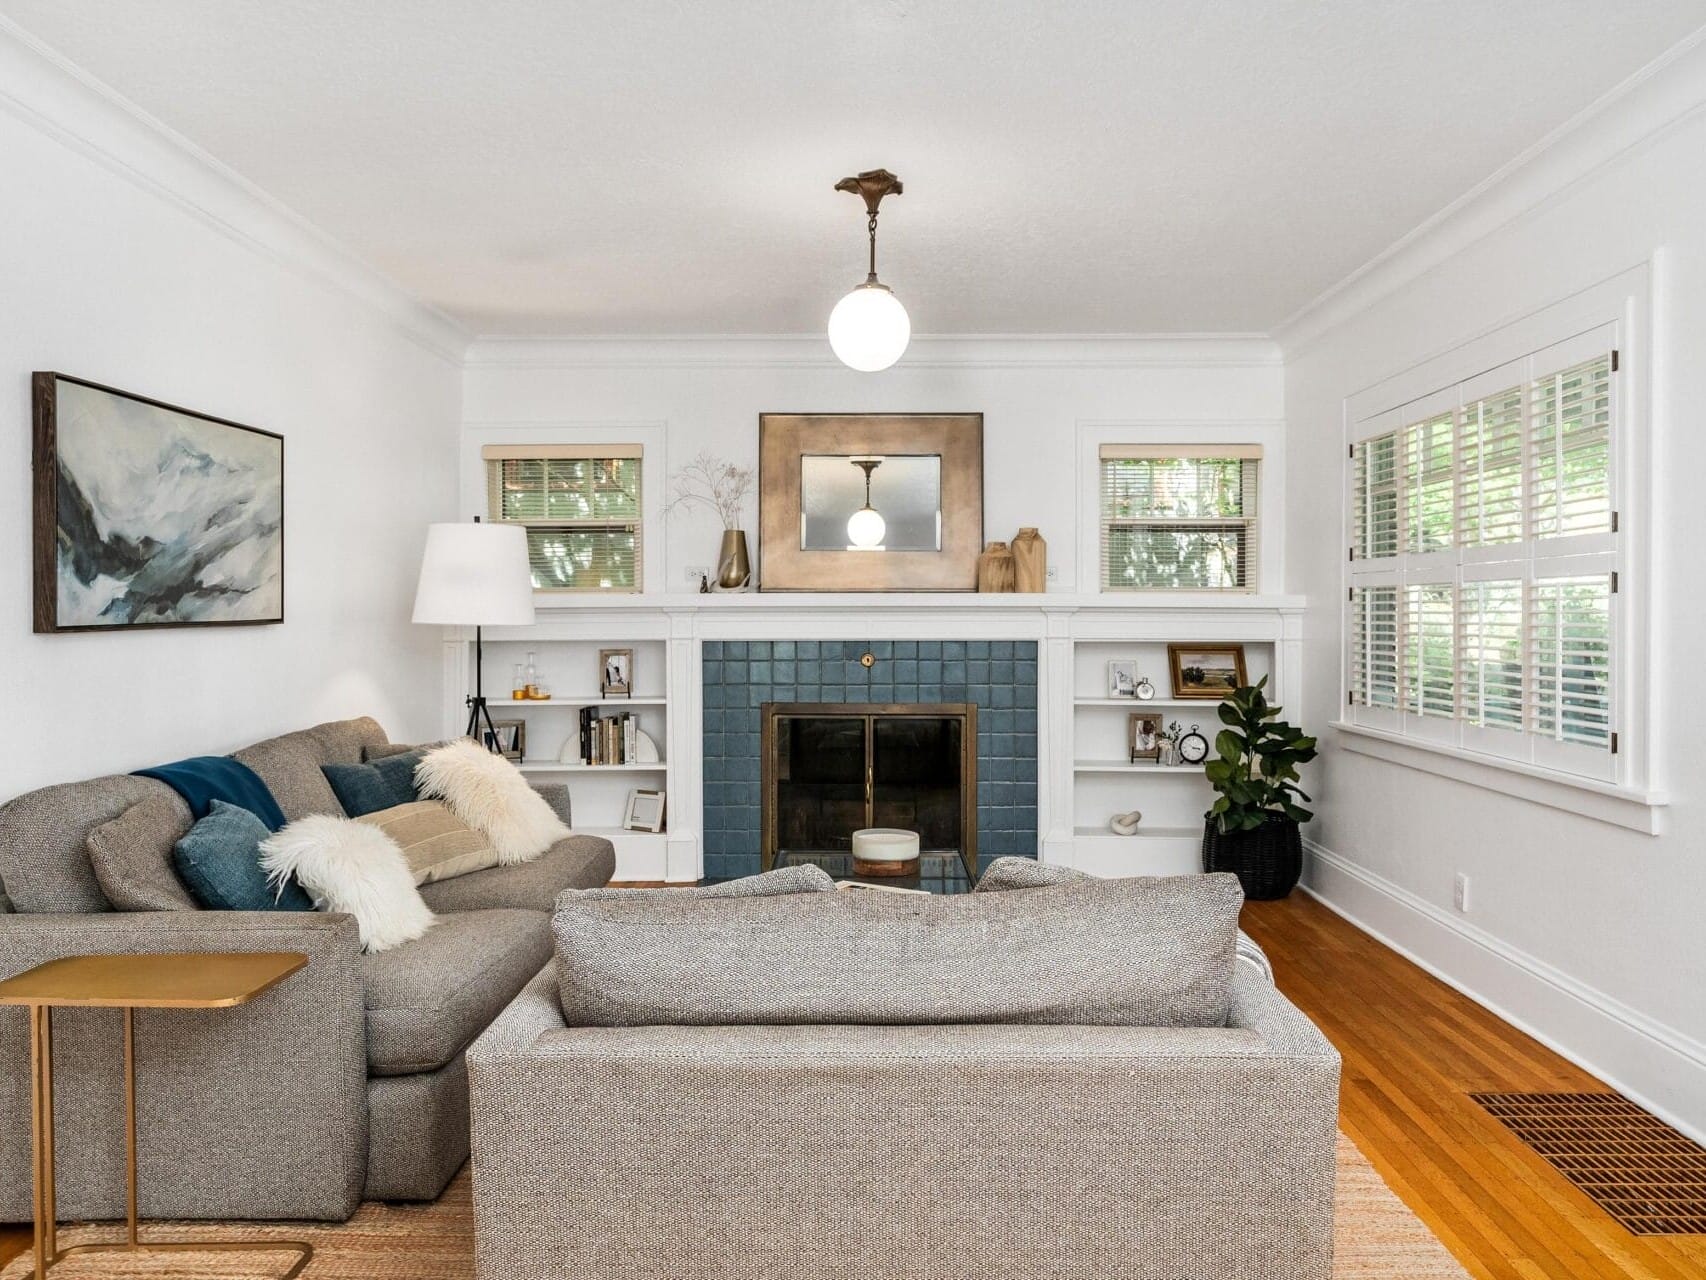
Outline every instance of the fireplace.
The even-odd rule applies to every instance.
[[[887,826],[918,832],[924,859],[959,860],[968,883],[977,879],[977,706],[970,703],[935,704],[763,703],[761,730],[762,869],[802,861],[822,861],[834,866],[849,858],[853,831]]]

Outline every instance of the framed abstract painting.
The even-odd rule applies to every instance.
[[[283,622],[283,436],[57,373],[33,374],[33,571],[34,631],[41,633],[189,626],[265,624]]]

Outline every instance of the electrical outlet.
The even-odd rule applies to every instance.
[[[696,589],[703,579],[708,579],[709,571],[709,566],[691,566],[685,569],[685,576],[688,583]]]
[[[1045,577],[1045,581],[1049,583],[1055,583],[1058,579],[1058,567],[1050,565],[1046,568]]]
[[[1468,876],[1463,873],[1457,873],[1454,878],[1453,901],[1454,908],[1460,913],[1468,913],[1470,886]]]

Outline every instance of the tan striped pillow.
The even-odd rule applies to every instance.
[[[463,823],[441,802],[428,800],[409,803],[359,816],[356,821],[377,827],[391,837],[400,848],[418,886],[498,866],[498,855],[484,835]]]

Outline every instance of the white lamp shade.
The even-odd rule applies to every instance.
[[[868,505],[855,512],[848,520],[847,531],[850,542],[855,546],[863,548],[874,548],[881,545],[886,531],[886,522],[880,514]]]
[[[528,625],[535,621],[533,588],[525,529],[516,525],[473,523],[437,523],[430,525],[419,576],[412,621],[424,624],[476,626]]]
[[[836,356],[851,369],[867,372],[881,371],[893,365],[906,350],[910,339],[910,319],[904,307],[885,285],[867,283],[852,290],[837,303],[828,321],[828,337]]]

